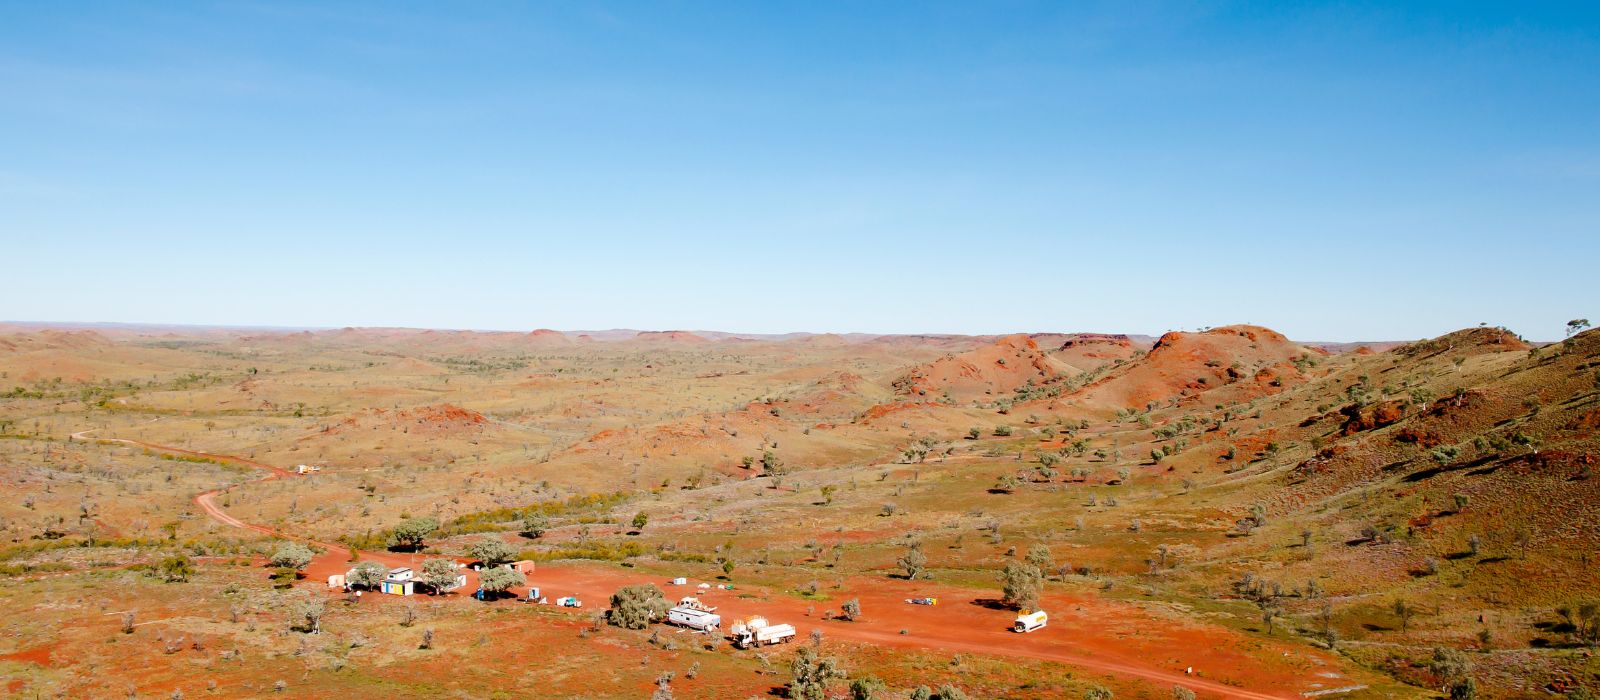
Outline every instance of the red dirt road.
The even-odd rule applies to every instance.
[[[1203,628],[1095,598],[1047,595],[1045,608],[1051,611],[1051,626],[1026,636],[1006,630],[1013,614],[981,605],[981,591],[874,578],[858,577],[849,581],[845,590],[831,592],[833,601],[860,598],[864,615],[859,621],[822,620],[819,613],[830,603],[813,603],[757,588],[700,591],[692,587],[662,586],[670,598],[696,594],[718,608],[727,625],[736,618],[759,614],[779,622],[793,622],[803,635],[820,628],[828,638],[886,646],[1046,660],[1109,674],[1186,687],[1211,696],[1252,700],[1281,700],[1298,696],[1308,673],[1285,667],[1274,668],[1239,649],[1243,636],[1215,628]],[[592,608],[604,604],[618,587],[639,582],[665,583],[603,567],[577,564],[541,565],[529,581],[550,598],[574,594]],[[327,575],[346,571],[351,552],[343,546],[316,541],[229,516],[213,499],[237,486],[198,493],[193,500],[216,522],[269,535],[312,543],[326,550],[305,571],[311,585],[321,586]],[[252,483],[296,476],[287,470],[240,457],[194,451],[124,439],[101,440],[228,462],[263,470],[266,474]],[[1303,647],[1282,645],[1282,653],[1333,671],[1342,665]],[[420,558],[402,554],[363,551],[360,556],[391,566],[416,566]],[[925,595],[939,596],[941,605],[930,607],[905,605],[904,598]],[[468,591],[476,588],[476,574],[468,569]],[[465,604],[475,602],[465,595],[452,595]],[[811,605],[818,607],[819,615],[807,617]],[[1206,678],[1224,674],[1228,683]],[[74,434],[73,439],[88,439],[86,431]],[[367,600],[383,600],[388,596],[372,595]],[[524,588],[512,590],[520,597],[527,593]],[[1232,684],[1250,685],[1258,690],[1248,690]],[[1200,676],[1184,673],[1191,666]]]

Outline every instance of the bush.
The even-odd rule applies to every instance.
[[[607,619],[610,624],[627,629],[641,630],[646,628],[649,623],[664,616],[671,606],[660,589],[652,584],[635,584],[618,589],[611,597],[611,606]]]
[[[302,570],[309,564],[314,556],[314,552],[308,547],[297,542],[289,542],[280,546],[273,554],[270,561],[271,565],[275,567],[290,568],[297,570]]]
[[[347,576],[347,584],[351,586],[361,586],[369,589],[376,588],[389,574],[389,568],[375,561],[367,560],[356,563]]]
[[[422,518],[411,518],[404,520],[393,529],[392,536],[397,544],[419,550],[427,537],[437,531],[439,526],[437,521],[432,518],[424,517]]]
[[[501,566],[497,566],[485,569],[481,572],[479,578],[480,588],[487,593],[501,593],[514,586],[526,585],[526,579],[520,572]]]
[[[445,559],[428,559],[422,564],[419,580],[426,585],[433,589],[436,593],[444,591],[455,583],[457,575],[455,562]]]
[[[192,562],[187,556],[181,554],[163,559],[157,566],[157,573],[164,582],[186,582],[195,572]]]
[[[496,537],[491,538],[478,541],[471,546],[470,553],[487,567],[494,567],[512,560],[516,552],[508,545]]]
[[[1021,561],[1011,560],[1006,565],[1001,577],[1003,585],[1003,603],[1025,611],[1037,609],[1043,584],[1043,574],[1037,567]]]

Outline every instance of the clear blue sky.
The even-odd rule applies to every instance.
[[[1110,3],[393,3],[0,3],[0,319],[310,326],[377,325],[494,329],[639,327],[748,331],[986,332],[1068,330],[1146,332],[1253,321],[1304,339],[1416,338],[1489,321],[1537,338],[1558,337],[1567,318],[1600,315],[1600,3]]]

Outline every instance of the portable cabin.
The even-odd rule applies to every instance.
[[[536,564],[531,560],[524,560],[509,563],[506,566],[511,569],[526,576],[534,573]]]
[[[407,596],[413,595],[415,582],[409,578],[405,579],[398,579],[391,577],[384,580],[381,584],[381,591],[387,594]]]
[[[346,587],[346,575],[340,574],[333,574],[328,577],[327,582],[328,588],[333,589],[342,589]]]
[[[414,573],[412,569],[405,567],[401,567],[391,570],[386,579],[402,581],[411,581],[414,577]]]

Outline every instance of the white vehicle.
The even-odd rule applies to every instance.
[[[1027,633],[1045,627],[1048,622],[1048,617],[1047,612],[1042,611],[1023,612],[1018,614],[1012,627],[1013,631],[1019,633]]]
[[[795,637],[796,631],[793,625],[787,624],[772,625],[763,617],[753,617],[746,620],[737,621],[730,630],[736,645],[740,648],[748,648],[761,645],[770,645],[786,642]]]
[[[721,617],[715,613],[684,606],[679,606],[668,610],[667,622],[699,631],[713,631],[719,628],[721,623]]]
[[[679,601],[678,606],[684,608],[705,612],[714,612],[718,609],[713,606],[709,606],[702,602],[697,598],[690,596],[686,596]]]

